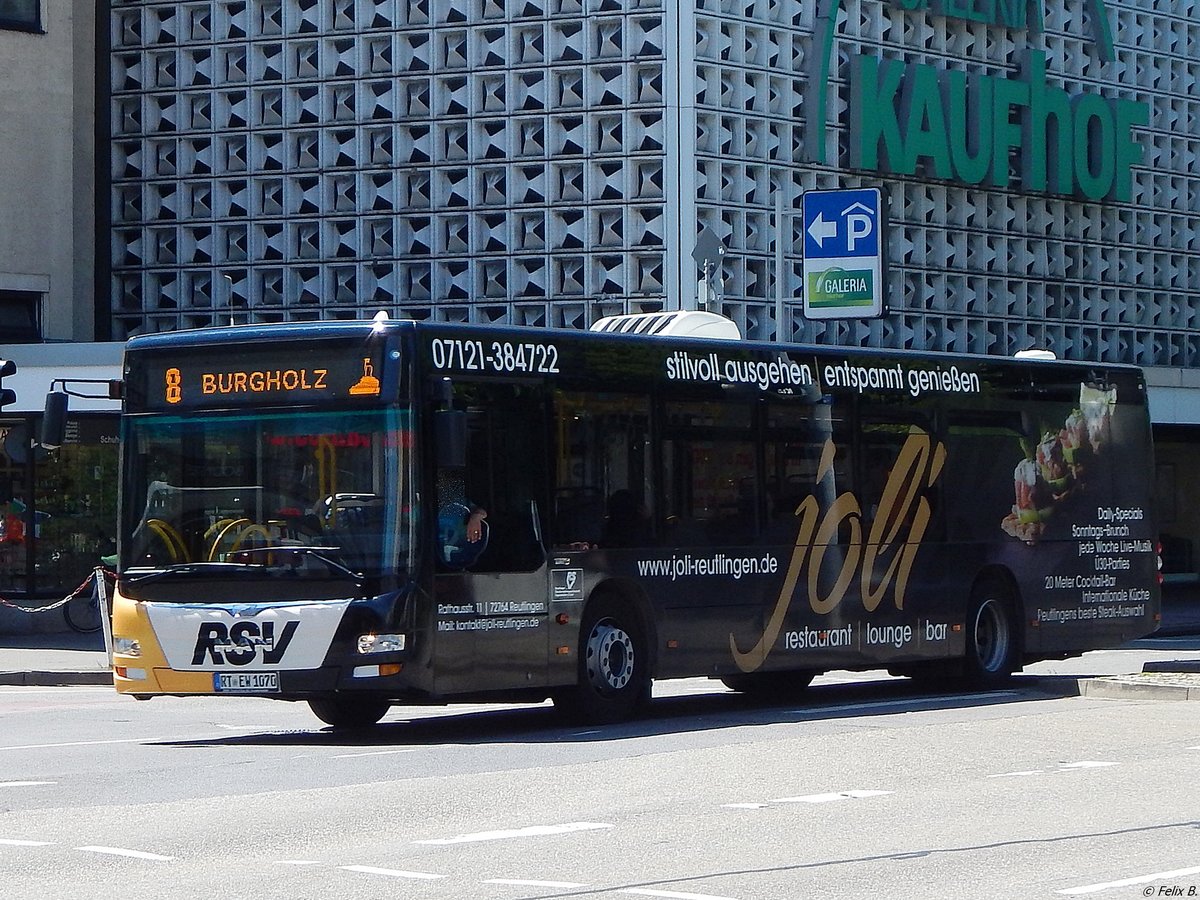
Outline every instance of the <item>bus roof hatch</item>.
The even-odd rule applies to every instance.
[[[651,336],[684,336],[739,340],[742,336],[736,323],[729,319],[714,313],[690,310],[679,310],[659,313],[626,314],[604,317],[593,324],[589,330],[596,332],[635,334]]]

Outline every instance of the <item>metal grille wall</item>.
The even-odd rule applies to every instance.
[[[1044,31],[1012,32],[875,0],[841,0],[827,116],[828,166],[805,162],[806,99],[817,3],[798,0],[701,0],[666,9],[656,0],[222,0],[117,2],[111,3],[112,304],[115,336],[230,321],[275,321],[367,315],[380,308],[424,318],[582,327],[603,314],[692,305],[697,274],[690,252],[702,227],[725,241],[720,307],[754,337],[775,336],[775,194],[783,192],[785,336],[818,342],[1006,354],[1031,346],[1049,346],[1065,357],[1182,366],[1200,365],[1200,248],[1192,203],[1200,191],[1200,100],[1190,94],[1200,78],[1200,0],[1108,2],[1116,60],[1100,61],[1083,3],[1047,3]],[[1098,202],[845,169],[846,73],[852,52],[1010,76],[1030,46],[1046,52],[1049,78],[1070,88],[1148,102],[1152,121],[1134,134],[1143,151],[1129,203]],[[889,202],[887,318],[808,322],[800,312],[800,196],[811,188],[882,186]]]

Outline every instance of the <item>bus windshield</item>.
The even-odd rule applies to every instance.
[[[411,549],[411,434],[407,410],[378,409],[366,411],[207,412],[201,416],[132,416],[125,420],[123,438],[125,451],[121,569],[129,574],[246,569],[311,578],[347,578],[359,582],[405,569]]]

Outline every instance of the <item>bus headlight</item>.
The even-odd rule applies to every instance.
[[[114,655],[118,655],[130,657],[139,657],[141,653],[140,643],[137,639],[124,637],[114,636],[113,641],[113,649]]]
[[[360,654],[369,654],[400,651],[406,650],[406,634],[376,634],[372,633],[360,635],[357,642],[357,649]]]

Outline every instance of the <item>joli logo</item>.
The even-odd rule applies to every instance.
[[[863,512],[858,498],[848,491],[838,495],[824,510],[815,492],[805,498],[795,512],[800,524],[784,582],[761,639],[748,651],[740,650],[732,633],[729,642],[734,661],[743,672],[752,672],[761,667],[779,637],[802,575],[807,577],[807,594],[812,611],[823,616],[837,608],[858,576],[862,603],[868,612],[874,611],[890,591],[896,608],[903,609],[905,593],[919,547],[931,518],[931,507],[924,491],[939,479],[946,457],[945,447],[923,432],[908,436],[890,472],[869,535],[864,543]],[[832,473],[835,450],[833,442],[827,440],[817,472],[818,487]],[[826,554],[840,550],[844,554],[832,585],[821,583]],[[839,534],[849,535],[845,541],[838,541]]]

